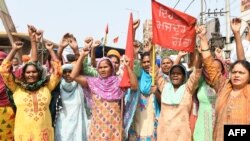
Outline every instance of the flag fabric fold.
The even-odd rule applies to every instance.
[[[129,23],[128,27],[127,40],[126,45],[125,54],[130,60],[130,68],[133,69],[134,55],[133,40],[134,40],[133,37],[134,37],[133,34],[134,34],[133,29],[133,16],[131,12],[130,15]],[[128,71],[125,67],[124,70],[124,71],[121,82],[120,83],[120,87],[123,88],[129,88],[130,86],[130,81]]]
[[[153,0],[152,1],[152,22],[153,36],[152,41],[154,44],[158,44],[162,46],[163,47],[175,50],[191,52],[193,52],[195,45],[195,37],[196,33],[195,32],[196,18],[174,9],[161,4]]]

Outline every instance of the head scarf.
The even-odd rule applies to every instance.
[[[185,67],[181,64],[176,65],[172,66],[169,72],[170,72],[169,75],[171,75],[171,73],[172,73],[174,68],[179,68],[183,71],[181,72],[185,74],[183,74],[185,78],[183,83],[185,83],[187,79],[188,75],[188,74]]]
[[[21,79],[21,81],[17,80],[15,80],[18,85],[23,88],[30,91],[35,91],[44,86],[45,86],[48,81],[48,77],[42,77],[43,71],[43,69],[39,62],[29,62],[27,63],[26,63],[23,67]],[[35,66],[36,70],[37,68],[38,74],[38,81],[32,84],[30,84],[26,83],[25,76],[24,78],[25,70],[26,70],[28,66],[29,66],[31,65]]]
[[[184,74],[184,76],[185,78],[183,83],[175,92],[172,82],[170,83],[166,83],[163,89],[162,96],[162,102],[166,104],[172,105],[176,105],[180,104],[181,101],[185,92],[185,83],[187,79],[187,73],[185,67],[182,65],[174,65],[170,70],[170,76],[171,74],[172,73],[174,68],[180,68]]]
[[[172,59],[170,56],[166,56],[164,57],[160,60],[164,60],[167,59],[171,61],[173,64],[174,62],[173,56]]]
[[[219,59],[215,59],[217,58],[213,59],[220,62],[222,67],[222,71],[221,72],[224,77],[228,78],[228,73],[226,67],[226,65],[223,60]]]
[[[73,68],[73,64],[65,64],[62,66],[62,70],[72,70]]]
[[[68,96],[72,96],[70,95],[74,94],[75,91],[77,87],[77,82],[75,81],[69,82],[71,83],[64,81],[66,80],[62,78],[61,80],[61,84],[60,89],[61,87],[62,97],[64,94],[64,97]],[[62,67],[63,72],[65,70],[71,70],[73,69],[73,65],[71,64],[64,64]]]
[[[141,77],[139,79],[139,85],[140,83],[139,87],[140,91],[143,95],[149,95],[150,93],[152,82],[152,78],[150,74],[148,73],[143,69],[141,69]]]
[[[8,56],[7,55],[5,52],[1,51],[0,52],[0,59],[4,59]]]
[[[30,58],[28,55],[22,55],[22,62],[26,63],[27,62],[31,59]]]
[[[112,49],[108,51],[107,56],[114,55],[118,57],[119,59],[121,57],[120,53],[116,50]]]
[[[8,101],[8,96],[6,94],[6,87],[2,78],[2,76],[0,76],[0,106],[5,106],[10,104],[9,99]],[[0,59],[4,59],[8,56],[7,55],[5,52],[1,51],[0,52]]]
[[[102,78],[101,76],[95,77],[87,77],[87,80],[89,88],[91,92],[92,93],[98,95],[102,98],[106,100],[112,101],[113,100],[118,100],[122,98],[124,93],[123,92],[119,86],[120,82],[120,79],[115,75],[115,71],[114,66],[112,62],[109,58],[105,57],[104,57],[102,58],[101,58],[97,65],[97,69],[99,67],[101,62],[105,60],[108,60],[112,65],[112,75],[106,78]]]

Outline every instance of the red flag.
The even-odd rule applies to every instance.
[[[106,26],[105,33],[108,34],[108,23]]]
[[[113,43],[117,43],[119,38],[119,36],[118,36],[113,39]]]
[[[130,17],[127,36],[127,41],[126,45],[125,54],[129,59],[130,57],[130,68],[133,69],[134,56],[133,39],[133,17],[132,13],[130,13]],[[131,87],[130,86],[130,81],[128,73],[128,71],[125,67],[124,70],[124,71],[121,82],[120,83],[120,87],[125,88]]]
[[[195,29],[196,19],[193,17],[184,13],[168,7],[161,4],[153,0],[152,1],[152,17],[153,37],[152,42],[156,44],[158,44],[166,48],[177,50],[185,51],[189,52],[193,52],[195,44]]]

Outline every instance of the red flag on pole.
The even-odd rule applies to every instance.
[[[117,43],[119,38],[119,36],[118,36],[113,39],[113,43]]]
[[[102,49],[103,55],[104,58],[105,50],[105,45],[107,44],[107,40],[108,30],[108,25],[107,23],[105,31],[104,44]]]
[[[106,26],[105,33],[108,34],[108,23]]]
[[[193,17],[184,13],[168,7],[161,4],[153,0],[152,1],[152,17],[153,37],[152,42],[161,45],[162,47],[169,48],[175,50],[187,51],[188,52],[193,52],[195,45],[195,31],[196,19]]]
[[[133,33],[134,35],[133,28],[133,17],[132,13],[130,13],[129,26],[128,25],[127,41],[126,45],[125,54],[129,59],[130,57],[130,66],[133,70],[134,55],[133,40]],[[121,82],[120,83],[120,87],[125,88],[131,87],[130,86],[130,81],[128,73],[128,71],[125,67],[124,70],[124,71]]]

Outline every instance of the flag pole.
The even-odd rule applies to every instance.
[[[155,84],[155,46],[156,45],[152,44],[152,54],[153,52],[152,57],[152,86],[156,85]]]
[[[104,42],[103,47],[103,51],[102,49],[103,53],[103,58],[105,54],[105,48],[107,41],[107,33],[105,33]]]
[[[107,39],[108,29],[108,24],[106,25],[105,34],[103,47],[103,51],[102,49],[103,53],[103,58],[105,54],[105,47],[107,43]]]

